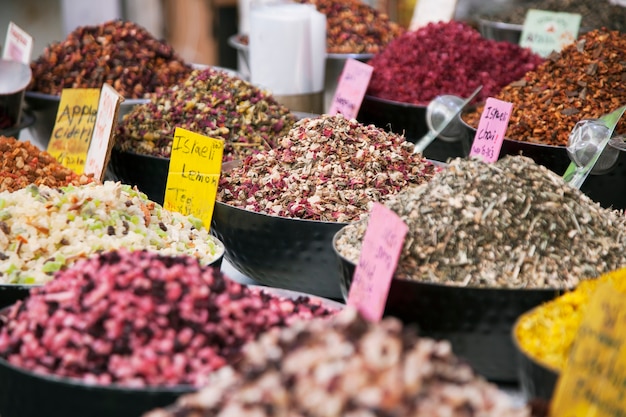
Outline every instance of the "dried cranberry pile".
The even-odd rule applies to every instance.
[[[78,263],[57,275],[56,279],[42,287],[32,290],[29,298],[12,306],[6,314],[0,334],[0,355],[14,365],[34,372],[81,379],[84,383],[115,384],[133,387],[185,385],[203,386],[211,372],[236,359],[243,344],[270,328],[289,324],[292,320],[326,315],[332,312],[307,296],[292,300],[272,296],[259,290],[253,290],[227,279],[216,269],[202,266],[192,257],[168,257],[145,251],[105,253]]]
[[[508,42],[499,42],[483,38],[480,33],[465,23],[450,21],[430,24],[416,31],[407,32],[390,42],[386,48],[368,62],[374,69],[368,90],[368,95],[395,101],[420,105],[426,104],[438,95],[451,94],[467,98],[479,85],[484,86],[476,99],[480,101],[496,94],[505,86],[511,82],[519,79],[527,72],[533,70],[542,62],[542,58],[529,50]]]

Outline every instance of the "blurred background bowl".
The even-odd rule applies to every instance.
[[[532,308],[559,295],[559,291],[550,289],[507,289],[462,287],[396,279],[394,277],[391,284],[384,315],[397,317],[405,323],[417,324],[422,335],[432,338],[450,340],[455,354],[467,360],[478,373],[493,381],[501,383],[518,383],[517,353],[511,339],[511,331],[515,322],[520,315]],[[333,250],[340,275],[342,294],[346,300],[356,265],[341,255],[337,249],[336,242],[344,231],[340,230],[333,238]]]
[[[340,287],[340,272],[336,266],[336,256],[333,251],[332,244],[333,235],[347,223],[324,222],[272,216],[238,208],[221,202],[216,202],[212,219],[211,230],[224,244],[226,249],[225,258],[239,272],[264,285],[298,291],[336,300],[342,298]]]
[[[477,22],[480,33],[485,38],[498,41],[506,41],[515,44],[519,44],[523,27],[523,25],[488,20],[480,17]]]
[[[36,119],[35,115],[30,110],[23,109],[21,113],[21,117],[19,123],[15,126],[8,128],[0,129],[0,136],[13,137],[19,139],[21,131],[32,126],[35,123]]]

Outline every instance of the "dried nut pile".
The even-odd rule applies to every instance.
[[[297,2],[307,4],[314,4],[318,11],[326,15],[327,21],[327,52],[341,54],[350,53],[375,54],[382,50],[392,40],[405,31],[399,24],[390,20],[388,16],[360,0],[296,0]]]
[[[200,265],[195,258],[163,256],[146,251],[129,252],[122,250],[102,254],[75,264],[59,274],[54,281],[31,291],[30,297],[11,307],[0,332],[0,355],[15,366],[38,373],[79,379],[85,382],[105,385],[114,384],[133,387],[187,385],[198,387],[205,384],[210,373],[239,357],[241,346],[272,327],[284,326],[295,320],[323,316],[330,313],[321,303],[302,297],[295,300],[280,298],[258,290],[252,290],[224,277],[218,269]]]
[[[436,174],[428,183],[405,190],[386,203],[409,227],[396,273],[397,278],[469,287],[516,288],[574,288],[581,280],[592,278],[626,265],[626,219],[622,213],[602,208],[578,190],[566,184],[559,176],[528,158],[508,156],[491,165],[477,160],[453,159],[447,169]],[[346,227],[337,243],[337,249],[346,258],[357,263],[367,222],[365,218],[360,222]]]
[[[560,146],[567,145],[569,134],[579,120],[596,118],[609,113],[626,103],[626,89],[621,87],[626,80],[626,33],[597,30],[582,35],[575,43],[568,46],[559,53],[554,53],[537,69],[526,74],[524,78],[505,87],[496,97],[502,100],[514,103],[506,135],[508,139]],[[472,126],[477,127],[484,106],[479,106],[475,111],[462,116]],[[617,132],[626,132],[626,122],[623,118],[617,127]]]
[[[612,30],[624,31],[626,28],[626,8],[609,1],[599,5],[597,0],[542,0],[533,2],[525,2],[522,4],[517,4],[513,7],[497,14],[486,14],[482,17],[491,21],[511,23],[522,25],[525,20],[527,11],[532,8],[549,11],[560,12],[575,13],[581,15],[581,28],[605,28]]]
[[[299,120],[288,134],[280,138],[277,148],[257,154],[245,160],[242,165],[222,174],[218,190],[218,201],[248,210],[285,217],[336,222],[348,222],[359,218],[370,210],[373,202],[382,201],[410,185],[427,181],[434,173],[435,167],[420,155],[413,153],[414,145],[398,135],[386,132],[372,125],[364,125],[340,116],[323,115],[317,118]]]
[[[395,318],[387,318],[376,324],[368,323],[358,315],[354,309],[349,308],[327,320],[302,321],[283,329],[274,329],[244,347],[242,361],[219,370],[199,392],[183,396],[170,408],[149,412],[143,417],[260,416],[413,416],[417,417],[436,416],[480,416],[484,417],[529,416],[529,409],[514,407],[509,397],[495,386],[476,375],[469,365],[453,355],[449,342],[418,337],[413,328],[404,326]]]
[[[11,137],[0,136],[0,191],[15,191],[25,187],[30,184],[41,185],[56,188],[71,185],[83,185],[93,181],[93,177],[85,175],[79,175],[62,165],[50,154],[41,150],[29,142],[23,142]]]
[[[166,210],[129,186],[113,182],[106,182],[101,185],[93,183],[78,187],[70,186],[58,189],[31,185],[17,191],[0,193],[0,284],[42,284],[52,279],[55,272],[80,259],[101,251],[123,248],[134,249],[150,249],[166,255],[187,254],[197,258],[204,264],[212,263],[223,255],[224,247],[216,238],[212,237],[199,220]]]
[[[275,145],[276,138],[286,133],[296,120],[295,115],[274,99],[268,91],[262,90],[236,76],[211,68],[200,70],[195,70],[185,82],[153,95],[149,103],[138,105],[124,117],[116,133],[116,146],[122,150],[161,157],[169,158],[171,153],[174,131],[178,127],[215,138],[225,139],[224,160],[243,158],[247,155]]]
[[[508,42],[499,42],[483,38],[478,31],[463,22],[449,21],[429,24],[415,31],[407,32],[395,39],[381,52],[368,62],[374,69],[368,89],[368,95],[395,101],[420,105],[426,104],[439,95],[451,94],[466,98],[479,86],[483,86],[476,100],[482,100],[496,94],[505,86],[511,82],[520,79],[527,72],[536,68],[544,59],[529,50]]]
[[[63,88],[100,88],[105,82],[111,85],[126,98],[143,98],[147,93],[154,92],[159,88],[177,84],[188,77],[192,69],[190,65],[184,63],[169,45],[151,35],[147,30],[133,22],[115,20],[92,26],[81,26],[70,33],[64,41],[52,43],[46,48],[41,56],[31,64],[33,80],[29,89],[37,92],[54,95],[60,95]]]

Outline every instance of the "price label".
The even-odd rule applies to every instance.
[[[329,114],[334,115],[340,113],[349,119],[356,119],[364,96],[368,86],[374,67],[354,59],[348,59],[345,64],[341,75],[329,110]]]
[[[102,181],[104,176],[105,169],[109,160],[112,146],[111,136],[114,128],[117,122],[119,106],[124,99],[113,87],[106,83],[104,83],[100,93],[94,129],[91,141],[88,150],[86,162],[84,170],[85,174],[93,174],[97,180]]]
[[[8,27],[5,44],[2,57],[3,59],[8,60],[17,61],[26,64],[30,64],[33,47],[33,37],[13,22],[10,22]]]
[[[575,337],[565,369],[561,372],[551,404],[551,416],[560,417],[583,416],[587,417],[614,416],[626,416],[626,398],[623,393],[626,386],[626,295],[615,288],[610,281],[599,286],[590,300],[587,312]]]
[[[529,48],[534,52],[541,56],[546,57],[554,51],[560,51],[565,46],[574,42],[577,38],[581,20],[580,14],[529,9],[525,18],[520,41],[520,46]]]
[[[503,101],[493,98],[487,98],[485,106],[481,116],[470,153],[470,156],[479,156],[486,162],[495,162],[498,158],[511,114],[512,108],[512,103]]]
[[[457,0],[418,0],[413,10],[413,15],[409,26],[409,30],[416,30],[430,23],[434,23],[442,21],[446,22],[453,19],[456,11]]]
[[[178,212],[184,215],[193,215],[201,220],[207,230],[209,229],[213,212],[221,169],[224,144],[223,140],[211,138],[180,128],[176,128],[172,148],[164,202],[164,209]]]
[[[60,101],[52,134],[46,150],[63,165],[79,174],[83,173],[96,120],[100,90],[95,88],[77,88],[75,89],[63,89],[61,94]]]
[[[363,241],[360,258],[355,270],[352,283],[349,292],[347,304],[353,306],[359,310],[367,320],[379,321],[383,315],[391,281],[403,246],[405,236],[409,227],[402,221],[396,213],[379,203],[375,203],[370,214],[368,226]]]

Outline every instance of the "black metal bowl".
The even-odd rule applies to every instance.
[[[31,127],[35,123],[36,119],[35,115],[30,111],[24,108],[21,113],[20,122],[15,126],[3,129],[0,129],[0,136],[13,137],[19,139],[20,134],[23,129]]]
[[[521,316],[514,325],[511,334],[512,340],[517,354],[518,362],[518,376],[520,387],[524,396],[528,399],[538,398],[549,402],[552,399],[559,375],[559,371],[549,367],[537,361],[529,355],[522,349],[516,336],[516,329],[520,322]]]
[[[394,101],[367,95],[364,98],[357,117],[358,121],[365,124],[372,124],[380,128],[399,134],[403,134],[408,141],[415,143],[429,131],[426,119],[426,106]],[[423,152],[424,158],[445,162],[450,158],[467,157],[471,148],[472,141],[467,138],[461,138],[457,141],[447,141],[437,138]]]
[[[238,208],[221,202],[216,202],[211,223],[211,230],[224,244],[226,249],[225,258],[241,273],[265,285],[302,292],[332,299],[341,299],[340,282],[340,274],[336,267],[336,260],[332,248],[332,238],[347,223],[327,222],[272,216]]]
[[[170,161],[170,159],[161,157],[140,154],[129,151],[122,151],[113,145],[109,163],[107,167],[107,178],[113,180],[136,187],[142,192],[146,194],[149,199],[159,204],[163,205]]]
[[[516,352],[511,339],[511,330],[518,316],[532,308],[559,295],[559,291],[550,289],[506,289],[461,287],[397,279],[393,278],[391,284],[384,315],[397,317],[405,323],[412,323],[418,326],[422,335],[438,339],[445,339],[451,342],[455,354],[466,359],[478,373],[493,381],[503,383],[518,383],[518,368],[516,364]],[[336,242],[343,230],[337,233],[333,239],[333,248],[340,273],[342,294],[346,299],[351,284],[356,265],[341,255],[337,249]]]

